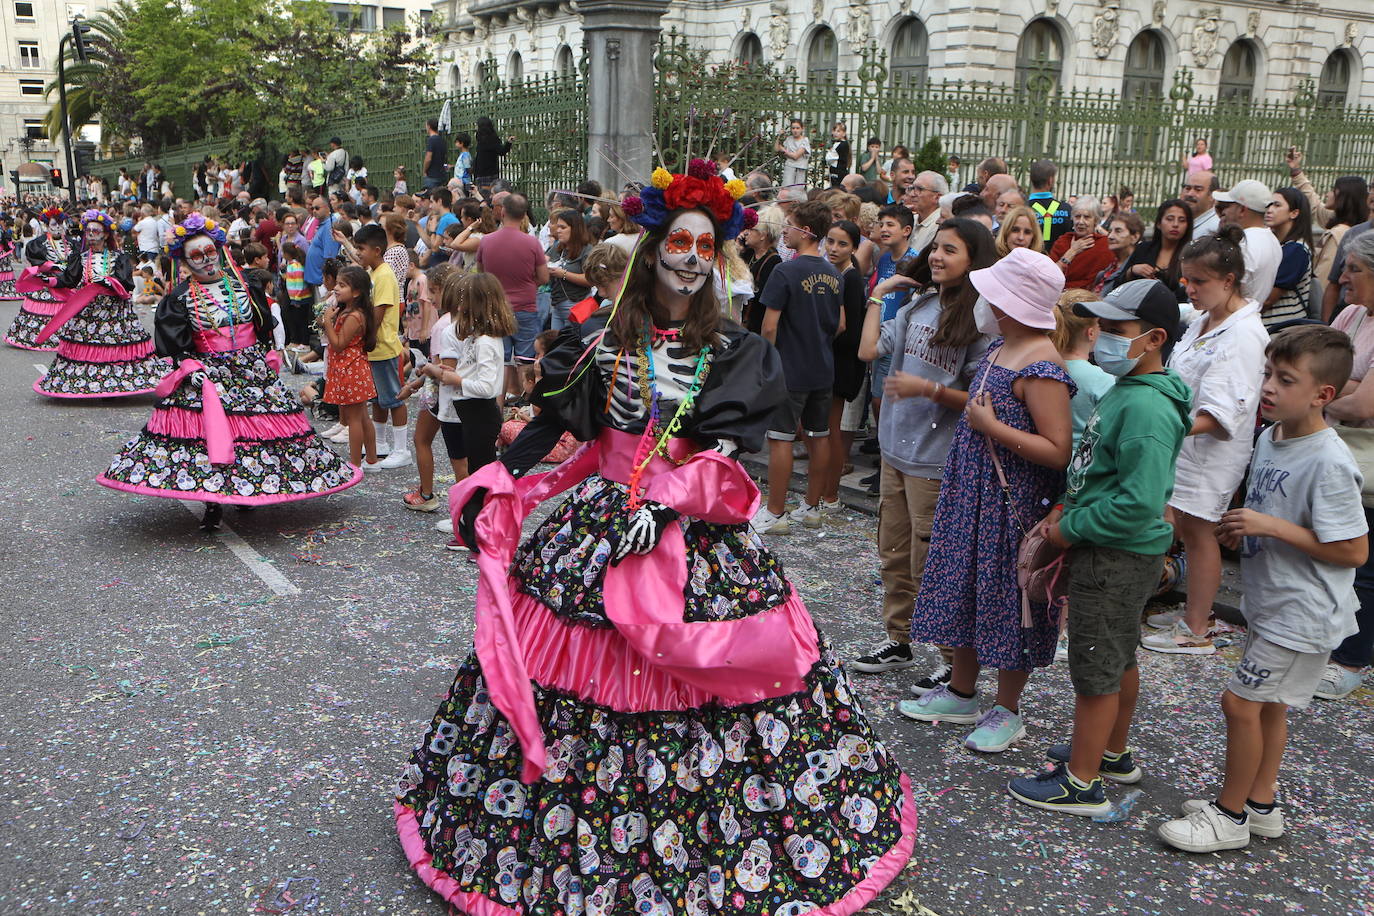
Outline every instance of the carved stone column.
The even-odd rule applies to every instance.
[[[578,0],[577,9],[582,18],[589,59],[587,79],[588,133],[588,174],[608,189],[617,189],[625,182],[602,154],[603,149],[613,150],[620,168],[646,182],[653,166],[652,142],[655,81],[653,58],[662,16],[668,5],[667,0]]]

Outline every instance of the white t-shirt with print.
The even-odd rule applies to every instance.
[[[1241,544],[1242,611],[1250,628],[1269,641],[1303,653],[1328,653],[1357,631],[1356,614],[1359,604],[1353,587],[1356,570],[1322,562],[1276,538],[1245,537]],[[1313,531],[1319,542],[1327,543],[1359,537],[1369,531],[1361,501],[1362,475],[1348,447],[1330,427],[1297,439],[1275,441],[1278,426],[1266,430],[1257,440],[1248,485],[1246,507]]]

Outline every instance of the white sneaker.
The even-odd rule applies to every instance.
[[[1146,618],[1146,624],[1150,627],[1156,629],[1171,629],[1177,622],[1183,618],[1183,608],[1176,608],[1176,609],[1150,615]]]
[[[392,448],[390,444],[377,437],[376,444],[376,452],[379,458],[383,458],[391,454]]]
[[[756,534],[786,534],[790,533],[789,515],[774,515],[765,506],[760,508],[750,523]]]
[[[372,462],[368,462],[364,460],[360,467],[366,472],[376,472],[381,470],[383,466],[380,461]]]
[[[346,444],[349,440],[349,431],[347,426],[341,426],[339,430],[331,435],[325,436],[329,441],[338,444]]]
[[[451,536],[454,532],[452,518],[444,518],[437,521],[434,526],[435,529],[443,533]]]
[[[1350,695],[1356,689],[1360,687],[1363,681],[1363,672],[1353,672],[1343,666],[1333,662],[1328,664],[1325,669],[1321,680],[1315,692],[1314,697],[1326,700],[1340,700]]]
[[[407,466],[414,462],[411,453],[407,450],[400,450],[392,452],[380,462],[380,466],[385,469],[392,469]]]
[[[832,501],[822,499],[818,505],[819,510],[823,515],[830,514],[834,514],[843,511],[844,507],[841,501],[838,498]]]
[[[1217,652],[1210,634],[1199,635],[1194,633],[1183,620],[1179,620],[1173,627],[1141,638],[1140,645],[1149,650],[1166,654],[1199,655],[1212,655]]]
[[[1249,844],[1251,832],[1247,823],[1238,823],[1222,812],[1213,803],[1208,803],[1179,819],[1168,821],[1158,827],[1158,835],[1166,844],[1188,852],[1204,853],[1243,848]]]
[[[812,529],[821,527],[822,523],[821,510],[819,506],[812,506],[802,502],[797,509],[788,514],[789,522],[799,524]]]
[[[1276,806],[1268,813],[1260,813],[1247,802],[1244,807],[1247,818],[1247,824],[1250,834],[1270,838],[1282,837],[1285,828],[1282,810]],[[1182,806],[1182,813],[1186,816],[1198,811],[1211,804],[1209,800],[1191,799],[1184,802]]]
[[[333,439],[331,438],[347,429],[342,423],[337,423],[318,435],[325,439]]]

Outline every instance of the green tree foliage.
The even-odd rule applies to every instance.
[[[142,140],[145,150],[154,153],[164,146],[217,136],[231,154],[248,155],[265,147],[286,148],[313,137],[324,121],[399,101],[432,85],[430,48],[425,36],[398,28],[366,33],[347,30],[319,0],[188,0],[121,0],[103,14],[92,18],[91,55],[88,63],[67,63],[68,97],[73,129],[99,116],[106,136]],[[56,110],[49,114],[49,136],[60,132]],[[47,92],[56,109],[57,91],[55,82]]]
[[[948,164],[947,158],[943,153],[939,137],[932,137],[911,157],[917,174],[927,170],[945,177],[948,181],[949,176],[946,169]]]

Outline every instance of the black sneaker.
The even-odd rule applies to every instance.
[[[1114,760],[1104,755],[1099,766],[1099,775],[1106,780],[1121,784],[1133,784],[1139,782],[1144,774],[1134,763],[1129,748]],[[1050,746],[1046,753],[1046,758],[1067,765],[1071,754],[1071,746],[1068,742]]]
[[[947,664],[943,663],[928,675],[921,678],[910,687],[911,694],[915,696],[920,697],[940,687],[948,685],[952,674],[952,668]]]
[[[854,670],[864,673],[881,673],[894,670],[912,667],[915,663],[910,644],[892,641],[881,647],[871,654],[857,658],[850,665]]]
[[[880,444],[878,438],[875,436],[864,441],[859,447],[859,453],[867,455],[876,455],[880,454]]]

